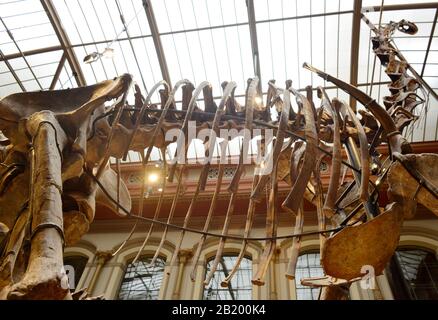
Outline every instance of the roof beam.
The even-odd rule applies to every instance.
[[[163,78],[171,87],[171,81],[170,76],[164,51],[163,49],[157,24],[153,10],[152,5],[150,0],[143,0],[143,4],[146,14],[149,26],[153,40],[155,48]]]
[[[262,88],[261,84],[262,82],[261,77],[260,64],[260,60],[258,46],[257,34],[255,14],[254,5],[254,0],[246,0],[249,27],[251,44],[253,62],[253,66],[255,75],[259,78],[258,89],[258,93],[261,94],[262,92]]]
[[[431,29],[431,33],[430,35],[428,44],[427,49],[425,55],[424,61],[421,72],[420,76],[423,77],[424,75],[425,68],[426,66],[429,53],[431,45],[433,39],[437,21],[438,17],[438,9],[437,7],[435,14],[433,24]]]
[[[350,80],[350,84],[357,87],[358,81],[358,69],[359,51],[360,29],[361,18],[362,16],[361,12],[362,4],[362,0],[354,0],[353,14],[352,29],[351,52],[351,57]],[[353,110],[356,111],[356,100],[350,96],[350,105]]]
[[[430,3],[411,3],[392,5],[384,5],[382,11],[391,11],[406,10],[427,9],[431,9],[438,8],[438,2],[432,2]],[[379,12],[381,10],[381,6],[371,6],[367,7],[363,7],[362,12],[371,12],[375,11]]]
[[[23,92],[25,92],[27,91],[13,68],[10,64],[8,60],[6,58],[0,48],[0,57],[1,57],[3,62],[4,62],[14,78],[20,87]]]
[[[86,86],[86,81],[78,60],[74,51],[72,47],[68,36],[66,32],[63,27],[58,14],[51,0],[40,0],[41,3],[52,25],[60,43],[74,76],[78,86]]]
[[[40,48],[32,50],[24,51],[21,52],[23,53],[16,52],[18,53],[9,54],[1,56],[0,57],[0,61],[16,59],[16,58],[20,58],[23,56],[27,57],[28,56],[44,53],[51,52],[64,49],[61,47],[63,46],[52,46],[50,47]]]
[[[64,66],[66,59],[66,55],[64,52],[63,54],[57,68],[52,80],[51,84],[49,89],[51,90],[55,90],[54,89]]]

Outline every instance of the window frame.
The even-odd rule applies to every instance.
[[[142,300],[160,300],[161,296],[161,292],[166,280],[166,272],[167,260],[165,255],[159,255],[156,261],[160,260],[163,262],[162,267],[162,276],[161,283],[158,289],[153,291],[156,291],[157,295],[156,299],[139,299]],[[115,299],[120,300],[138,300],[136,299],[121,299],[120,296],[123,284],[124,284],[125,276],[127,273],[129,268],[132,264],[133,259],[129,259],[126,263],[122,274],[119,286],[115,296]],[[148,254],[143,254],[145,255],[141,255],[136,263],[149,259],[149,260],[152,259],[152,255]]]
[[[296,276],[298,268],[299,269],[305,269],[309,271],[309,276],[311,268],[315,268],[316,267],[311,267],[307,264],[307,268],[300,268],[298,265],[298,260],[297,262],[297,266],[295,272],[295,280],[294,278],[295,285],[294,287],[296,300],[303,301],[309,300],[318,300],[318,296],[316,299],[313,298],[313,292],[317,290],[320,290],[320,288],[315,288],[307,287],[303,286],[302,288],[298,288],[298,286],[301,286],[301,283],[298,283],[298,280]],[[300,299],[298,298],[298,294],[299,290],[303,290],[307,289],[307,288],[311,290],[312,298],[313,299]],[[300,255],[299,253],[298,259],[303,256],[311,254],[315,254],[319,255],[319,259],[321,259],[320,256],[320,250],[318,249],[310,250],[312,249],[301,252]],[[321,277],[322,276],[324,275],[322,265],[320,263],[320,268],[322,271]],[[320,293],[318,293],[319,297]]]
[[[215,255],[210,255],[212,256],[207,256],[204,262],[203,273],[203,280],[204,280],[206,276],[209,269],[207,267],[210,262],[214,261],[215,257]],[[252,279],[252,277],[254,270],[254,262],[251,254],[247,253],[246,253],[243,258],[249,260],[251,263],[250,268],[247,269],[250,270],[251,274],[250,279]],[[224,253],[223,252],[222,258],[227,257],[232,257],[237,258],[239,254],[233,251],[229,251]],[[254,290],[252,282],[250,280],[250,289],[233,289],[231,290],[236,291],[241,290],[250,291],[251,300],[252,299],[254,292]],[[208,289],[202,284],[201,296],[200,299],[203,300],[210,300],[205,298],[205,291]],[[217,288],[213,290],[220,291],[225,291],[228,289],[224,288],[221,288],[220,286]],[[238,276],[235,273],[233,277],[234,277]],[[233,300],[237,301],[242,299],[237,299]],[[219,271],[217,270],[216,269],[215,274]],[[232,300],[225,300],[228,301],[234,301],[231,299]],[[238,270],[240,269],[241,265],[240,265]],[[242,260],[241,264],[244,261]]]
[[[400,283],[397,287],[391,286],[391,289],[396,300],[397,299],[420,300],[423,298],[418,298],[415,293],[415,287],[411,285],[409,280],[405,276],[403,270],[402,262],[400,258],[397,254],[397,252],[402,251],[420,251],[424,252],[433,256],[438,265],[438,257],[436,251],[424,246],[412,245],[404,245],[397,247],[393,260],[391,264],[392,273],[395,273],[396,279],[393,277],[392,282],[397,281],[397,279]],[[438,294],[438,278],[436,279],[431,279],[434,283],[432,285],[436,287],[436,291]],[[424,259],[422,259],[419,266],[424,263]],[[398,288],[404,291],[402,292],[397,292]],[[429,265],[425,266],[429,269]],[[398,270],[393,270],[396,268]],[[429,275],[431,277],[430,272]]]

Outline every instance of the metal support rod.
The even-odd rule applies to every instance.
[[[261,79],[260,63],[260,59],[258,47],[256,24],[254,5],[254,0],[247,0],[246,3],[247,7],[248,19],[250,35],[252,53],[253,61],[253,66],[255,75],[259,78],[258,89],[258,94],[262,93]]]
[[[118,0],[115,0],[115,4],[116,4],[119,15],[120,20],[124,28],[124,32],[126,33],[128,41],[129,44],[138,70],[144,88],[147,94],[149,92],[148,91],[145,79],[137,56],[129,30],[128,31],[128,26],[125,19],[121,6]]]
[[[65,52],[64,52],[59,63],[55,73],[52,80],[51,84],[49,88],[50,90],[54,90],[57,82],[59,78],[67,58]]]
[[[360,32],[361,14],[362,4],[362,0],[354,0],[354,7],[352,27],[351,55],[350,80],[350,84],[357,87],[358,77],[358,72],[359,48]],[[350,105],[353,111],[356,112],[356,100],[350,95]]]
[[[157,24],[153,10],[150,0],[143,0],[143,4],[146,14],[149,26],[153,40],[161,70],[163,79],[168,83],[170,87],[172,87],[171,82],[170,76],[165,56],[164,49],[163,49]]]
[[[221,257],[220,261],[221,267],[222,265],[222,270],[226,278],[227,276],[228,278],[229,273],[228,269],[224,261],[223,257]],[[231,297],[231,300],[236,300],[232,287],[231,282],[227,287],[228,290]]]
[[[11,31],[9,29],[2,18],[0,16],[0,20],[4,27],[8,35],[14,44],[19,53],[21,58],[23,59],[25,63],[35,80],[41,90],[43,89],[43,88],[38,78],[34,72],[31,65],[30,65],[28,61],[21,50]]]
[[[5,64],[18,84],[24,93],[26,90],[23,84],[16,73],[12,66],[10,64],[8,60],[9,59],[6,59],[3,53],[0,48],[0,56]]]
[[[51,0],[40,0],[43,7],[52,25],[57,36],[59,41],[68,61],[74,77],[78,86],[86,86],[86,81],[78,60],[74,51],[72,47],[68,36],[66,32],[63,27],[58,14]]]

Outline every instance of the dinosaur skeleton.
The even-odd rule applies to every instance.
[[[307,87],[305,96],[292,87],[292,81],[287,81],[283,90],[271,80],[265,106],[256,103],[258,78],[249,79],[244,106],[239,105],[234,98],[235,82],[223,83],[223,95],[218,107],[214,102],[211,85],[205,81],[195,88],[189,80],[181,80],[172,88],[164,81],[157,83],[145,99],[135,85],[135,106],[128,105],[126,99],[132,84],[132,76],[126,75],[91,86],[66,90],[13,94],[0,101],[0,128],[2,135],[0,154],[0,299],[58,299],[86,297],[83,292],[72,297],[65,285],[66,275],[62,268],[63,246],[76,242],[87,230],[94,217],[96,203],[105,206],[120,216],[128,216],[138,219],[127,238],[113,255],[119,252],[135,232],[139,221],[150,222],[149,230],[134,261],[138,259],[157,224],[165,226],[161,240],[151,263],[156,260],[165,242],[169,228],[181,229],[170,264],[176,264],[184,237],[187,232],[195,232],[201,235],[192,262],[195,268],[207,237],[218,237],[220,242],[212,267],[204,282],[207,286],[221,260],[227,239],[241,239],[242,246],[234,266],[221,285],[227,287],[238,269],[250,240],[265,240],[265,247],[252,284],[264,285],[266,272],[276,250],[278,239],[293,238],[292,251],[285,277],[294,279],[302,235],[319,234],[321,246],[321,262],[326,276],[301,280],[302,284],[322,288],[320,299],[345,299],[345,288],[362,278],[362,265],[373,266],[376,275],[380,275],[396,249],[403,220],[413,217],[418,201],[438,215],[438,156],[434,154],[413,155],[410,146],[400,132],[418,117],[413,115],[415,107],[426,102],[415,92],[423,90],[420,80],[407,74],[409,65],[391,43],[391,36],[396,29],[409,34],[416,33],[416,26],[404,20],[377,28],[364,18],[375,34],[372,40],[374,50],[392,81],[389,87],[391,95],[383,99],[385,107],[360,90],[307,64],[303,66],[348,93],[367,109],[359,111],[361,118],[344,102],[335,98],[331,99],[321,86],[317,90],[321,105],[315,108],[312,87]],[[231,235],[229,229],[244,163],[252,134],[243,141],[236,170],[228,188],[229,202],[221,234],[209,231],[221,188],[224,171],[223,161],[219,162],[218,176],[203,230],[187,228],[199,194],[204,192],[217,136],[221,129],[243,129],[252,133],[256,129],[273,129],[275,138],[262,133],[258,154],[267,153],[263,161],[256,165],[243,236]],[[153,218],[143,217],[145,183],[143,174],[137,215],[131,214],[131,201],[127,188],[121,179],[119,162],[130,150],[142,153],[142,169],[146,173],[153,147],[160,149],[164,162],[161,185],[162,189]],[[171,224],[183,184],[190,137],[186,135],[191,120],[196,124],[196,132],[211,129],[205,144],[204,165],[182,226]],[[290,185],[290,190],[281,206],[288,213],[296,217],[294,232],[285,236],[278,236],[278,183],[281,179]],[[265,195],[267,200],[266,221],[266,238],[251,237],[256,205]],[[318,218],[318,232],[303,232],[304,215],[303,204],[304,198],[315,205]],[[167,184],[176,178],[176,186],[166,223],[159,219]],[[324,192],[319,171],[321,160],[331,158],[331,172],[328,190]],[[391,202],[381,214],[377,202],[379,189],[386,179],[389,186],[388,190]],[[166,135],[174,129],[180,129],[176,141],[178,153],[171,159],[166,158],[166,148],[176,139],[166,139]],[[388,161],[382,163],[375,148],[386,141],[390,151]],[[340,180],[345,168],[352,170],[355,179],[347,185]],[[225,160],[228,140],[220,142],[219,158]],[[182,89],[182,109],[176,109],[175,97],[178,89]],[[150,101],[157,89],[161,98],[161,109]],[[270,108],[275,106],[279,114],[277,121],[270,118]],[[111,156],[117,159],[116,172],[108,165]],[[205,109],[198,108],[197,101],[202,92]],[[340,156],[345,149],[348,162]],[[196,272],[194,268],[190,276],[194,282]],[[296,112],[291,97],[295,96]],[[376,175],[375,183],[369,178]]]

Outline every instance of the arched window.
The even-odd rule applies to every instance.
[[[151,258],[147,257],[139,260],[134,264],[130,263],[128,266],[121,285],[118,298],[122,300],[157,300],[163,279],[165,264],[165,260],[158,257],[154,265],[149,265]]]
[[[203,296],[204,300],[248,300],[252,298],[252,285],[251,281],[252,275],[252,262],[250,258],[244,257],[241,262],[239,268],[232,278],[228,287],[227,288],[221,287],[221,281],[228,276],[229,273],[232,269],[237,259],[237,256],[225,255],[222,258],[207,288],[205,288]],[[206,269],[206,274],[210,271],[214,258],[212,258],[207,262]]]
[[[73,256],[68,256],[64,257],[64,267],[69,280],[70,291],[74,292],[76,290],[77,286],[82,275],[86,265],[88,261],[88,257],[77,255],[71,255]]]
[[[312,288],[305,286],[301,285],[301,279],[304,278],[323,276],[323,271],[322,267],[320,263],[320,256],[319,252],[309,252],[311,253],[306,253],[299,256],[297,263],[295,277],[296,288],[296,292],[297,300],[317,300],[319,295],[319,288]]]
[[[397,250],[391,269],[392,278],[395,283],[393,286],[393,294],[396,299],[427,300],[438,300],[438,261],[434,253],[418,248],[402,248]]]

